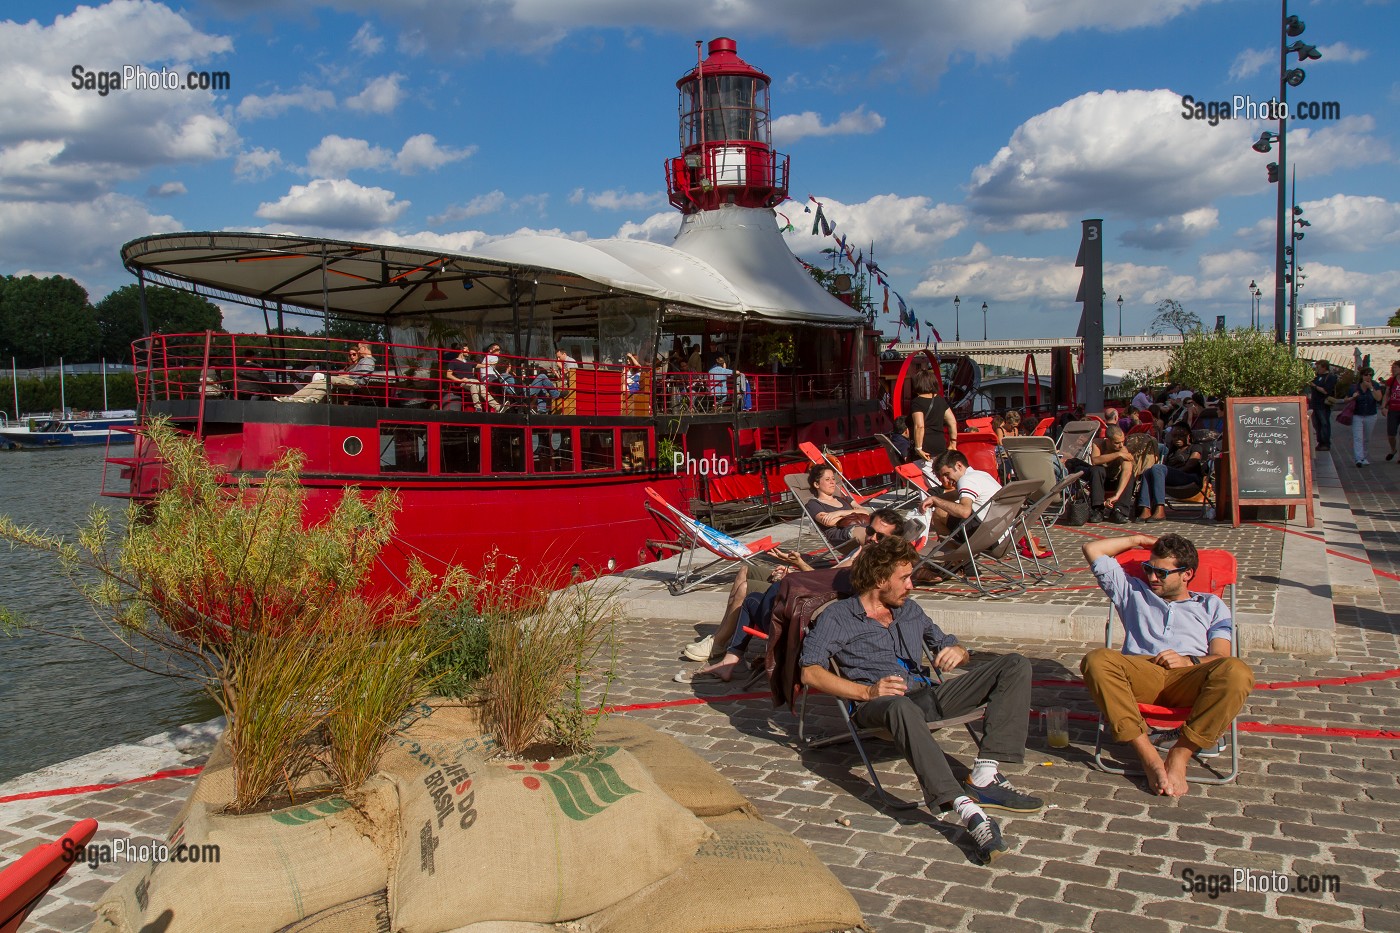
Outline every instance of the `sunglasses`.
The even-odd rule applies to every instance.
[[[1145,563],[1141,565],[1144,573],[1150,578],[1154,577],[1158,579],[1164,580],[1174,573],[1179,573],[1190,569],[1186,567],[1168,568],[1159,567],[1149,563]]]

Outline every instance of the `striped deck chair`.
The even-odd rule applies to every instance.
[[[680,595],[711,580],[737,564],[747,564],[753,557],[781,546],[770,536],[750,544],[746,544],[695,519],[676,508],[650,486],[645,489],[649,501],[645,503],[646,509],[670,537],[665,539],[648,539],[646,545],[658,553],[673,552],[679,554],[674,577],[666,583],[671,595]],[[696,558],[703,550],[715,555],[715,559],[699,567],[695,566]]]

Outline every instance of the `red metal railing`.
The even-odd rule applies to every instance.
[[[138,400],[143,408],[153,402],[182,399],[199,400],[201,417],[205,401],[218,399],[319,401],[387,407],[479,411],[533,411],[572,415],[645,417],[657,413],[685,414],[784,410],[803,404],[843,402],[851,389],[849,373],[771,374],[656,371],[647,367],[497,354],[490,363],[483,354],[472,354],[455,369],[465,372],[465,381],[449,377],[449,363],[459,357],[450,350],[376,341],[211,333],[150,336],[132,344]],[[358,343],[366,343],[375,362],[372,372],[350,372],[351,355]]]

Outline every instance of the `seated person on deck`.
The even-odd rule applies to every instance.
[[[932,527],[942,537],[965,525],[969,537],[980,522],[992,499],[1002,487],[998,480],[986,472],[971,468],[965,455],[958,450],[948,450],[939,455],[933,462],[934,473],[940,483],[953,489],[952,493],[938,492],[925,498],[920,504],[921,510],[933,512]]]
[[[817,464],[808,469],[807,480],[813,497],[806,505],[807,511],[831,547],[839,548],[852,541],[862,545],[865,540],[870,510],[857,505],[848,497],[839,492],[839,481],[835,469],[828,464]]]
[[[330,375],[328,382],[325,372],[317,372],[313,374],[309,383],[291,395],[276,397],[276,401],[283,402],[314,403],[321,402],[327,397],[330,384],[342,386],[356,386],[364,384],[367,376],[375,371],[376,363],[368,344],[361,342],[348,351],[349,365],[341,372]]]

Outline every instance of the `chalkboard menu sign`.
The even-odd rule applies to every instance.
[[[1305,397],[1240,398],[1227,400],[1225,418],[1227,436],[1226,453],[1229,463],[1232,520],[1234,525],[1240,525],[1239,510],[1241,504],[1280,504],[1305,506],[1308,527],[1313,526],[1310,424]]]

